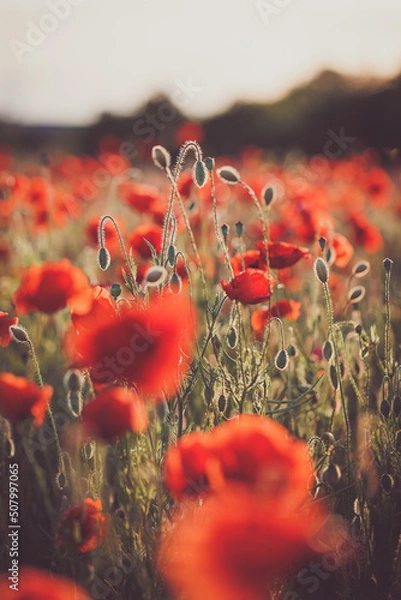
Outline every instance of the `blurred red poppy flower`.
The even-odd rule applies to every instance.
[[[151,258],[152,254],[147,241],[150,242],[158,254],[160,253],[162,244],[162,228],[158,225],[151,223],[145,223],[138,226],[128,237],[128,242],[135,253],[139,254],[140,257],[146,260]]]
[[[230,261],[231,265],[233,269],[234,275],[238,275],[240,272],[250,268],[254,269],[265,270],[267,269],[266,261],[259,250],[248,250],[241,254],[236,254]]]
[[[86,498],[82,503],[75,505],[63,512],[59,525],[56,540],[56,544],[65,544],[81,552],[88,552],[93,550],[102,544],[107,534],[109,522],[108,517],[104,514],[100,499],[96,500]]]
[[[308,249],[304,247],[300,247],[286,242],[268,242],[269,258],[269,267],[275,269],[280,269],[290,267],[297,263],[297,262],[303,258],[308,258],[310,254]],[[264,242],[261,241],[257,243],[257,247],[260,251],[263,258],[266,259],[266,250]]]
[[[0,596],[2,600],[90,600],[89,594],[74,582],[63,577],[57,577],[44,571],[31,567],[24,566],[19,568],[18,580],[17,590],[12,587],[13,581],[8,578],[12,577],[12,573],[3,574],[0,578]]]
[[[334,251],[334,264],[340,268],[343,268],[347,266],[352,258],[354,253],[354,249],[352,245],[345,236],[336,232],[332,237],[331,241],[331,245]]]
[[[147,430],[148,422],[148,414],[143,400],[133,391],[123,387],[113,387],[105,390],[96,395],[95,399],[85,406],[82,413],[82,417],[85,433],[108,442],[113,441],[125,432],[130,431],[140,434]]]
[[[244,415],[216,427],[203,441],[196,432],[187,436],[198,436],[192,447],[195,461],[191,464],[191,445],[182,437],[176,447],[168,451],[165,464],[166,484],[174,486],[173,494],[182,499],[188,492],[187,484],[194,476],[199,479],[202,469],[212,492],[204,494],[202,503],[192,500],[183,501],[177,508],[172,520],[165,526],[158,554],[159,568],[177,599],[196,600],[207,598],[213,600],[263,600],[270,598],[273,581],[281,578],[302,559],[316,552],[326,552],[334,549],[339,538],[347,536],[337,521],[336,534],[327,527],[327,512],[321,504],[313,503],[309,493],[312,482],[313,468],[305,443],[291,437],[285,428],[270,419],[253,415]]]
[[[179,126],[176,131],[174,137],[176,144],[180,146],[189,140],[195,140],[199,143],[201,143],[204,137],[204,129],[201,123],[194,121],[186,121]]]
[[[156,187],[131,181],[123,182],[119,187],[119,192],[126,204],[141,213],[151,211],[153,203],[161,202],[165,203],[164,197]]]
[[[10,332],[10,326],[18,324],[18,318],[14,317],[10,319],[7,312],[0,311],[0,346],[7,347],[13,338],[12,334]]]
[[[159,394],[162,390],[168,393],[173,393],[180,378],[189,367],[188,361],[195,338],[196,330],[195,316],[190,300],[182,296],[178,297],[171,294],[166,294],[161,298],[152,298],[148,305],[141,302],[121,303],[121,308],[103,319],[89,330],[72,333],[67,339],[66,349],[76,367],[90,367],[93,383],[100,384],[126,383],[137,386],[144,394]]]
[[[295,301],[293,300],[281,299],[269,308],[265,307],[256,310],[252,313],[251,324],[253,330],[259,338],[262,337],[266,326],[272,317],[285,318],[291,321],[294,321],[298,319],[300,315],[301,302]]]
[[[64,259],[59,262],[50,262],[39,265],[34,265],[28,268],[16,293],[13,298],[17,311],[22,314],[37,311],[49,314],[54,313],[66,307],[70,302],[74,302],[75,306],[80,305],[83,310],[90,307],[91,299],[89,280],[85,273],[78,268],[72,265],[68,259]]]
[[[355,245],[363,248],[370,253],[374,253],[381,249],[383,245],[383,238],[378,228],[372,223],[362,213],[349,216],[348,221],[352,228],[352,232],[355,240]]]
[[[274,280],[267,272],[262,270],[249,268],[241,272],[237,275],[229,282],[221,281],[221,285],[228,297],[232,300],[236,300],[244,304],[256,304],[264,302],[270,298],[274,287]]]
[[[39,427],[44,421],[47,409],[53,394],[53,388],[47,384],[41,388],[23,377],[18,377],[10,373],[2,373],[0,376],[0,412],[7,419],[18,422],[23,420],[30,416],[34,417],[34,426]]]

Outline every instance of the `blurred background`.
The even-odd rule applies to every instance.
[[[351,145],[354,152],[367,146],[390,151],[399,147],[401,137],[401,3],[396,0],[338,0],[331,2],[316,0],[205,0],[201,3],[181,0],[101,0],[2,0],[0,26],[0,143],[21,151],[46,151],[55,147],[68,151],[94,153],[105,140],[130,158],[141,157],[158,141],[172,148],[191,136],[201,139],[209,153],[234,153],[245,146],[254,145],[280,153],[298,149],[310,154],[322,153],[329,158],[344,153]]]

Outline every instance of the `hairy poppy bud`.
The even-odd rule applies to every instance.
[[[385,399],[381,402],[380,407],[380,411],[383,416],[387,419],[389,418],[390,412],[391,406],[390,408],[390,403]]]
[[[106,247],[102,246],[99,250],[98,252],[97,261],[99,266],[101,270],[105,271],[110,265],[111,261],[111,257],[109,252]]]
[[[118,284],[112,284],[110,288],[110,293],[112,296],[112,297],[116,299],[117,298],[121,295],[122,289],[120,285]]]
[[[329,372],[329,377],[334,389],[336,390],[338,386],[338,380],[337,373],[335,365],[330,365]]]
[[[144,280],[148,286],[152,287],[153,286],[157,286],[163,283],[167,276],[167,271],[164,267],[158,266],[151,267],[146,273]]]
[[[367,261],[361,260],[363,261],[359,261],[353,268],[352,271],[352,275],[355,277],[359,278],[364,276],[368,274],[370,270],[370,263]]]
[[[205,165],[202,160],[197,160],[194,165],[193,172],[193,178],[194,182],[198,188],[202,188],[206,184],[207,180],[208,177],[206,167],[205,169]]]
[[[214,167],[215,167],[215,161],[213,158],[209,157],[207,157],[204,161],[204,163],[209,172],[213,171]]]
[[[356,286],[351,289],[348,294],[348,302],[352,304],[358,303],[359,302],[364,298],[366,291],[365,287],[363,286]]]
[[[275,365],[278,370],[282,371],[286,369],[288,365],[289,361],[288,352],[284,349],[282,349],[276,356],[275,361]]]
[[[228,343],[230,347],[230,348],[234,349],[237,346],[238,338],[237,332],[235,328],[231,328],[231,329],[228,335]]]
[[[322,351],[323,353],[324,358],[328,361],[332,358],[334,351],[333,352],[333,347],[330,341],[328,340],[324,343]]]
[[[274,195],[274,191],[272,187],[268,186],[267,186],[263,189],[262,193],[262,197],[264,202],[266,206],[269,206],[273,199]]]
[[[169,287],[172,293],[176,294],[180,293],[182,288],[182,284],[181,279],[177,273],[173,273],[170,279],[169,283]]]
[[[237,184],[240,180],[240,175],[238,171],[234,168],[230,166],[226,166],[219,169],[218,169],[217,173],[221,181],[228,184],[233,185]]]
[[[327,241],[325,237],[323,237],[323,236],[319,238],[318,242],[322,252],[324,252],[326,245]]]
[[[314,264],[314,270],[317,278],[322,284],[327,283],[327,282],[329,278],[329,273],[328,266],[324,259],[320,257],[318,258],[317,258]]]
[[[176,253],[176,249],[175,249],[174,245],[169,245],[167,252],[167,259],[168,263],[172,266],[174,266]]]
[[[24,343],[29,342],[29,338],[26,329],[19,325],[11,325],[9,329],[16,342]]]
[[[228,236],[229,230],[229,226],[227,224],[223,224],[221,227],[222,234],[225,242],[226,242]]]
[[[385,258],[383,262],[383,263],[386,273],[390,274],[394,262],[393,260],[389,258]]]
[[[170,154],[164,147],[160,145],[155,145],[152,149],[151,153],[154,164],[158,167],[163,170],[167,169],[171,163],[171,158]]]
[[[240,221],[238,221],[235,225],[236,233],[239,238],[241,238],[242,235],[244,230],[244,224]]]

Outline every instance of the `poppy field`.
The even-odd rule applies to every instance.
[[[281,163],[257,148],[248,147],[238,156],[207,157],[197,141],[186,141],[173,152],[158,144],[136,165],[105,142],[96,157],[57,153],[42,160],[0,152],[0,533],[0,598],[32,600],[270,600],[339,599],[396,600],[401,598],[401,163],[394,152],[382,159],[374,150],[333,160],[290,153]]]

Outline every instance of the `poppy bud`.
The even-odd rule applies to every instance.
[[[327,282],[329,278],[329,272],[327,264],[323,258],[319,257],[320,258],[317,258],[314,264],[314,268],[315,274],[318,280],[323,284],[327,283]]]
[[[362,332],[362,326],[359,324],[355,326],[355,331],[359,336]]]
[[[386,494],[390,494],[394,486],[394,480],[392,476],[386,473],[382,475],[381,482],[382,487]]]
[[[335,438],[333,434],[330,432],[325,432],[321,437],[321,438],[327,447],[334,446],[335,442]]]
[[[64,378],[64,384],[68,392],[69,391],[74,392],[76,393],[80,391],[81,387],[81,379],[79,371],[71,370],[72,371],[67,371],[67,372]]]
[[[172,266],[174,266],[176,253],[176,249],[175,249],[174,245],[169,245],[167,252],[167,259],[168,263]]]
[[[15,340],[16,341],[21,343],[25,343],[29,342],[29,338],[26,329],[19,325],[11,325],[9,329],[11,333]]]
[[[385,258],[383,262],[383,263],[386,273],[390,274],[394,262],[393,260],[389,258]]]
[[[157,286],[163,283],[167,276],[167,271],[164,267],[158,266],[151,267],[146,273],[144,280],[149,287]]]
[[[202,160],[197,160],[194,165],[193,172],[193,178],[194,182],[198,188],[203,188],[207,181],[207,172],[204,164]]]
[[[221,181],[228,184],[233,185],[237,184],[240,180],[240,175],[236,169],[230,166],[226,166],[219,169],[218,169],[217,173]]]
[[[227,401],[225,396],[222,394],[221,394],[218,400],[218,407],[220,411],[220,412],[224,413],[226,409],[227,405]]]
[[[171,158],[170,154],[164,147],[160,145],[155,145],[152,149],[151,153],[154,164],[158,167],[163,170],[168,169],[171,163]]]
[[[209,172],[213,171],[213,170],[215,166],[215,161],[213,158],[209,157],[207,157],[204,162],[205,165]]]
[[[297,352],[296,347],[292,344],[290,344],[287,348],[287,352],[289,357],[295,357]]]
[[[383,416],[387,419],[389,418],[391,408],[389,402],[385,399],[381,402],[380,407],[380,411]]]
[[[97,261],[99,266],[101,270],[105,271],[110,265],[111,261],[111,257],[109,252],[106,247],[102,246],[99,250],[98,252]]]
[[[337,389],[338,385],[338,379],[335,365],[330,365],[329,372],[329,374],[330,380],[335,390]]]
[[[355,277],[359,278],[364,276],[368,274],[370,270],[370,263],[367,261],[361,260],[363,261],[359,261],[353,268],[352,271],[352,275]]]
[[[325,237],[323,237],[323,236],[319,238],[318,242],[322,252],[324,252],[326,245],[327,241]]]
[[[231,328],[231,329],[228,335],[228,343],[230,347],[230,348],[234,349],[236,346],[238,341],[238,337],[237,332],[235,328]]]
[[[288,365],[289,361],[288,352],[284,349],[283,349],[276,355],[275,360],[275,365],[278,370],[282,371],[286,369]]]
[[[172,293],[176,294],[180,293],[182,288],[182,284],[181,279],[177,273],[173,273],[170,279],[169,283],[169,287]]]
[[[355,286],[349,291],[348,296],[348,302],[352,304],[358,303],[359,302],[364,298],[366,291],[365,287],[363,286]]]
[[[328,340],[324,343],[322,351],[324,358],[329,362],[333,355],[333,347],[330,341]]]
[[[274,195],[274,191],[272,187],[268,186],[267,186],[263,189],[262,194],[262,195],[265,205],[268,206],[269,206],[273,199]]]
[[[329,486],[334,487],[338,483],[341,478],[341,471],[337,464],[332,463],[322,472],[322,482]]]
[[[110,293],[114,299],[118,298],[121,294],[122,290],[121,286],[118,284],[112,284],[110,288]]]

